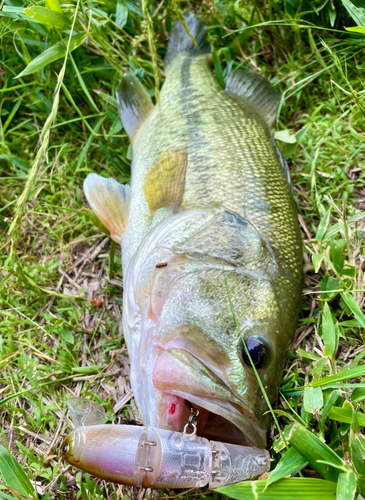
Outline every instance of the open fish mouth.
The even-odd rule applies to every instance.
[[[154,371],[153,378],[154,387],[161,393],[158,406],[158,426],[164,428],[168,428],[175,431],[182,432],[190,417],[192,408],[200,412],[196,422],[197,434],[208,439],[247,446],[262,448],[266,447],[266,429],[253,414],[245,401],[233,393],[215,373],[205,366],[189,352],[179,349],[168,349],[161,354],[157,360]],[[188,428],[186,432],[192,432]]]

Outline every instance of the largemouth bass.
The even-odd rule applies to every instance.
[[[131,187],[90,173],[84,187],[89,204],[115,240],[121,243],[124,283],[123,330],[131,362],[131,383],[137,405],[146,426],[181,431],[187,422],[192,408],[199,409],[197,432],[199,436],[242,445],[264,448],[269,421],[266,404],[251,363],[255,366],[270,401],[275,405],[284,359],[294,334],[299,306],[302,278],[302,253],[301,240],[287,167],[272,138],[271,131],[280,97],[264,79],[248,71],[236,70],[229,76],[224,91],[217,83],[205,42],[203,24],[194,15],[189,15],[186,22],[200,47],[196,49],[181,23],[177,23],[172,33],[166,58],[166,78],[157,104],[153,105],[150,96],[136,77],[128,75],[121,80],[116,94],[122,123],[131,140],[133,151]]]

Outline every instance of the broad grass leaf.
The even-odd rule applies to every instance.
[[[363,34],[365,34],[365,26],[361,27],[360,26],[358,27],[345,27],[346,30],[352,32]]]
[[[363,497],[365,496],[365,462],[364,464],[365,456],[365,438],[359,433],[354,433],[350,428],[349,440],[350,438],[350,444],[349,448],[351,456],[351,460],[358,474],[358,486]]]
[[[325,424],[329,415],[329,413],[331,409],[336,402],[340,395],[340,391],[337,390],[333,390],[330,394],[325,401],[325,403],[323,409],[321,413],[321,419],[319,423],[319,427],[322,432],[324,432]]]
[[[92,366],[78,367],[73,367],[72,370],[74,372],[88,375],[92,374],[96,374],[105,369],[106,365],[96,365]]]
[[[356,270],[355,266],[349,265],[348,264],[344,264],[344,265],[341,272],[343,274],[341,275],[347,276],[353,278],[355,277]]]
[[[4,5],[2,11],[5,12],[20,14],[24,14],[24,8],[22,7],[20,7]]]
[[[322,316],[322,336],[324,343],[324,356],[333,356],[336,352],[338,341],[336,331],[331,312],[329,306],[327,302],[325,302],[323,311]]]
[[[331,27],[334,27],[335,22],[336,18],[336,9],[334,6],[333,9],[329,10],[329,16]]]
[[[282,437],[283,436],[286,440],[287,440],[290,434],[290,432],[294,424],[292,423],[285,426],[280,437],[273,442],[273,447],[276,452],[279,452],[287,448],[287,444]]]
[[[334,239],[332,239],[330,243],[330,252],[329,256],[332,263],[338,274],[341,274],[342,272],[345,260],[344,253],[345,242],[340,242]]]
[[[121,131],[123,128],[119,115],[117,115],[114,120],[110,129],[109,133],[110,135],[114,135]]]
[[[61,5],[60,4],[59,0],[45,0],[45,5],[50,9],[51,9],[56,12],[62,13]]]
[[[24,497],[28,499],[29,495],[33,498],[37,498],[37,496],[32,485],[17,461],[9,452],[4,446],[0,446],[0,474],[3,478],[5,485]]]
[[[363,386],[361,387],[356,387],[352,393],[351,396],[351,400],[354,405],[358,404],[365,399],[365,387]]]
[[[295,473],[302,469],[308,462],[306,460],[296,449],[292,447],[285,454],[281,459],[275,468],[270,474],[267,480],[267,487],[277,481],[287,476]]]
[[[328,416],[333,420],[345,423],[351,424],[353,423],[353,410],[350,408],[344,408],[333,406],[330,410]],[[354,414],[358,422],[361,426],[365,426],[365,414],[358,412],[354,412]]]
[[[322,389],[319,387],[305,387],[304,392],[303,404],[305,411],[311,414],[315,412],[320,410],[323,406],[323,398]]]
[[[348,292],[343,292],[342,291],[341,296],[343,300],[349,308],[362,327],[365,328],[365,321],[364,316],[353,296]]]
[[[314,478],[287,478],[276,482],[266,489],[267,480],[247,481],[226,486],[217,489],[218,492],[238,500],[293,500],[293,498],[297,498],[301,500],[335,500],[336,483]]]
[[[296,136],[293,134],[287,129],[286,130],[276,131],[274,135],[275,140],[278,140],[289,144],[293,144],[297,142]]]
[[[127,5],[123,2],[122,1],[118,1],[116,9],[116,24],[121,28],[125,26],[127,22],[128,18],[128,9]]]
[[[68,29],[71,25],[71,20],[65,15],[59,12],[40,6],[32,6],[24,9],[24,14],[29,17],[40,23],[62,30]]]
[[[359,8],[354,5],[350,0],[342,0],[342,2],[344,6],[352,18],[358,26],[364,27],[365,25],[365,12],[363,8]]]
[[[61,326],[57,331],[60,337],[68,343],[73,344],[74,342],[74,336],[71,331],[66,328],[67,327]]]
[[[338,468],[342,468],[344,465],[340,457],[327,445],[320,440],[317,435],[307,429],[302,425],[297,422],[293,426],[289,438],[289,443],[296,448],[299,453],[327,480],[336,482],[339,474]],[[326,463],[321,463],[320,461],[328,462]]]
[[[314,268],[314,271],[317,273],[325,256],[325,253],[321,253],[319,254],[313,254],[312,256],[312,260]]]
[[[329,208],[324,214],[321,218],[318,227],[316,234],[316,238],[318,242],[322,241],[325,234],[327,230],[331,213],[331,208]]]
[[[38,56],[18,75],[14,78],[19,78],[36,72],[51,63],[65,56],[66,52],[67,44],[67,39],[62,40],[43,52]],[[85,40],[87,36],[85,33],[80,33],[75,35],[71,38],[69,51],[71,52],[80,46]]]
[[[357,484],[356,486],[356,479],[355,475],[353,471],[346,471],[348,472],[343,472],[339,474],[337,485],[336,494],[336,500],[353,500],[355,497]]]
[[[363,376],[365,376],[365,365],[356,366],[351,368],[342,370],[336,374],[327,376],[319,380],[312,382],[309,386],[315,387],[319,387],[346,380]]]
[[[22,49],[23,54],[26,64],[30,64],[32,60],[27,47],[26,44],[25,44],[20,32],[23,30],[19,30],[18,33]]]
[[[14,497],[6,494],[0,490],[0,499],[9,500],[19,500],[19,497]]]

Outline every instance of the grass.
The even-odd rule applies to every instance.
[[[270,432],[275,471],[266,482],[227,489],[225,493],[237,498],[264,490],[257,498],[281,498],[286,495],[309,494],[309,498],[325,498],[325,494],[347,500],[365,493],[365,442],[360,430],[364,425],[365,374],[364,359],[364,250],[365,182],[363,162],[365,157],[363,60],[365,16],[347,0],[340,2],[253,1],[155,2],[150,8],[151,20],[146,21],[147,4],[132,0],[76,1],[60,5],[58,0],[45,1],[53,13],[36,10],[45,4],[8,0],[0,2],[1,55],[0,60],[0,223],[1,241],[0,268],[0,404],[2,443],[20,463],[19,469],[0,447],[0,498],[18,498],[14,490],[42,498],[122,499],[149,496],[186,499],[223,498],[220,493],[204,491],[150,493],[105,483],[71,469],[58,458],[58,447],[69,425],[65,402],[72,393],[102,402],[112,421],[116,412],[123,421],[140,420],[130,393],[127,352],[117,326],[120,319],[122,278],[119,253],[114,254],[108,237],[95,227],[82,192],[82,182],[89,171],[111,176],[128,183],[130,175],[129,143],[118,118],[114,90],[121,75],[129,69],[135,72],[155,97],[156,81],[164,82],[163,59],[172,23],[181,15],[178,8],[195,11],[207,21],[217,76],[222,84],[231,69],[245,64],[267,76],[282,92],[281,112],[277,124],[279,144],[289,162],[304,241],[306,276],[296,338],[285,369],[276,415],[289,451],[274,424]],[[300,477],[281,481],[281,477],[300,474],[305,479],[324,479],[320,486],[304,484]],[[154,59],[150,53],[151,26],[155,33]]]

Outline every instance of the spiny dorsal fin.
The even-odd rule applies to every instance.
[[[145,178],[144,185],[144,193],[151,215],[162,207],[176,209],[180,202],[184,190],[186,169],[187,165],[187,151],[185,147],[171,147],[159,155],[152,164]]]
[[[267,123],[271,127],[275,121],[280,100],[280,93],[272,87],[270,83],[261,76],[247,70],[238,69],[232,72],[229,76],[226,83],[226,91],[233,93],[247,100],[250,104]]]
[[[121,243],[123,234],[127,224],[129,203],[130,201],[130,186],[120,184],[112,178],[105,178],[91,172],[84,181],[84,192],[91,208],[100,221],[110,232],[112,239],[118,243]]]
[[[177,22],[172,30],[170,39],[168,45],[168,49],[165,58],[165,67],[174,59],[176,55],[182,52],[187,52],[193,55],[208,53],[210,53],[210,47],[206,40],[206,30],[203,21],[193,13],[188,13],[184,15],[185,22],[190,34],[186,30],[181,21]],[[192,36],[194,38],[198,47],[196,47],[192,39]]]
[[[154,107],[151,99],[147,91],[137,78],[134,76],[130,74],[123,76],[118,85],[116,92],[116,98],[118,106],[118,109],[123,126],[132,142],[138,130],[150,114]]]

